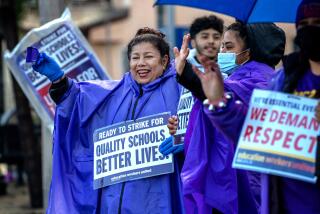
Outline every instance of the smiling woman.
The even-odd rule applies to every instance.
[[[169,59],[169,45],[163,40],[159,40],[159,37],[162,38],[165,36],[161,33],[148,28],[144,28],[137,32],[136,37],[129,43],[128,48],[128,57],[130,64],[130,68],[132,77],[140,84],[145,84],[150,82],[161,76],[168,65]]]
[[[132,54],[130,58],[130,67],[131,73],[133,77],[138,83],[143,84],[148,83],[154,80],[163,74],[164,69],[166,65],[168,62],[168,55],[165,55],[163,59],[162,60],[159,52],[152,44],[148,43],[142,43],[138,45],[136,45],[133,49],[133,50]]]
[[[156,30],[148,28],[141,28],[129,43],[127,55],[130,62],[130,72],[126,73],[120,81],[81,82],[77,83],[65,76],[53,59],[43,55],[42,60],[36,63],[35,70],[47,76],[58,73],[60,78],[51,78],[57,81],[52,84],[50,91],[50,95],[57,104],[55,119],[52,180],[47,213],[104,213],[108,214],[119,213],[184,213],[179,173],[178,158],[174,158],[174,172],[135,180],[123,179],[137,172],[127,169],[147,162],[161,168],[160,161],[168,158],[159,153],[157,144],[165,138],[163,131],[156,128],[150,136],[143,132],[148,128],[148,124],[131,126],[126,130],[129,132],[138,129],[139,133],[132,138],[131,142],[136,152],[130,149],[130,139],[111,140],[116,136],[116,130],[109,133],[102,132],[100,137],[105,141],[105,148],[101,147],[98,154],[117,150],[117,152],[96,161],[97,167],[94,171],[94,148],[93,135],[94,131],[106,127],[112,127],[116,124],[166,112],[176,113],[180,92],[180,88],[175,78],[175,68],[169,62],[169,45],[164,39],[164,35]],[[99,189],[94,190],[94,172],[98,173],[111,172],[120,168],[123,173],[113,174],[111,178],[112,184],[108,186],[103,186]],[[160,122],[151,120],[151,124]],[[135,153],[139,156],[135,160]]]

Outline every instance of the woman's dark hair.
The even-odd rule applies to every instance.
[[[190,36],[193,40],[195,38],[196,34],[203,30],[212,29],[218,31],[221,35],[223,32],[224,27],[223,24],[223,20],[213,15],[209,15],[211,16],[206,16],[200,17],[194,20],[190,27],[189,33],[190,31]]]
[[[274,68],[280,61],[283,57],[285,49],[285,45],[286,41],[285,32],[279,27],[272,23],[255,23],[251,24],[247,24],[247,32],[250,50],[251,59],[255,61],[264,63]]]
[[[249,48],[249,40],[248,36],[247,29],[246,25],[240,22],[236,22],[232,24],[227,27],[226,30],[227,31],[231,30],[236,32],[238,37],[243,41],[245,46],[244,49],[245,50]]]
[[[143,43],[145,42],[150,43],[160,52],[160,56],[163,57],[167,55],[169,60],[167,61],[170,62],[169,47],[169,45],[164,38],[165,38],[165,34],[164,34],[157,30],[151,28],[145,27],[138,30],[135,36],[129,43],[127,47],[127,55],[129,62],[133,47],[138,44]],[[168,62],[167,67],[168,67],[169,63]]]
[[[285,57],[284,56],[283,62],[285,74],[285,77],[283,86],[282,91],[288,93],[293,93],[296,88],[297,88],[298,82],[303,76],[310,68],[310,63],[309,65],[308,57],[306,56],[301,52],[296,52],[294,53],[289,55]],[[314,98],[320,98],[320,91],[318,90]]]
[[[240,22],[236,22],[227,27],[227,30],[232,30],[236,32],[238,37],[243,40],[245,45],[244,50],[250,48],[250,59],[259,62],[266,64],[274,68],[279,62],[282,58],[284,53],[286,40],[284,31],[272,23],[262,23],[248,24],[246,25]]]

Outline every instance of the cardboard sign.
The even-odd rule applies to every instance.
[[[317,100],[283,93],[259,90],[255,90],[251,98],[250,105],[241,133],[233,162],[233,167],[236,168],[249,170],[297,179],[309,182],[315,183],[317,179],[315,175],[316,166],[317,142],[317,137],[320,133],[320,125],[315,118],[315,108],[317,104]]]
[[[37,49],[41,52],[45,52],[48,56],[52,56],[67,76],[77,81],[81,81],[103,79],[108,79],[108,75],[104,71],[102,67],[90,46],[78,28],[72,23],[70,12],[67,10],[61,18],[52,21],[36,29],[31,30],[19,43],[11,53],[6,52],[5,59],[9,67],[20,86],[28,98],[43,121],[48,124],[52,123],[55,110],[55,104],[49,95],[48,92],[51,82],[44,76],[32,69],[32,64],[26,62],[27,47],[31,46]],[[35,59],[27,59],[31,61]]]
[[[94,187],[95,189],[111,185],[117,183],[170,173],[174,171],[172,154],[164,156],[160,153],[158,148],[162,141],[170,136],[167,127],[167,121],[170,115],[169,113],[164,113],[146,117],[133,121],[127,121],[95,130],[93,137],[94,145]]]
[[[175,137],[175,139],[174,144],[177,145],[184,143],[184,138],[188,124],[189,118],[190,113],[192,109],[194,103],[194,99],[191,92],[187,89],[183,87],[182,86],[181,95],[179,101],[177,112],[178,122],[178,126],[177,131],[174,137]]]

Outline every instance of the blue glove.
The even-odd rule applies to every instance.
[[[46,76],[52,82],[53,82],[61,78],[64,74],[64,73],[59,66],[54,60],[54,59],[48,56],[44,53],[40,53],[38,58],[34,65],[32,65],[33,69],[41,74]]]
[[[174,154],[178,153],[184,150],[184,144],[182,144],[174,145],[174,138],[175,137],[171,136],[167,138],[161,143],[161,144],[159,148],[160,153],[166,156],[167,155],[171,153]]]

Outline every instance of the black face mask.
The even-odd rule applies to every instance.
[[[302,53],[304,54],[310,59],[314,61],[319,62],[320,60],[320,26],[307,26],[300,28],[297,32],[296,43],[300,48]]]

